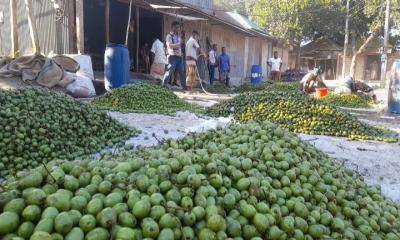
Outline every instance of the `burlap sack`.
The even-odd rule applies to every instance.
[[[55,63],[52,59],[46,59],[46,61],[36,79],[36,81],[39,85],[51,88],[57,85],[62,80],[64,71],[63,70],[60,66]]]

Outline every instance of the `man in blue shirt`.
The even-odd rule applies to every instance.
[[[225,47],[222,47],[222,54],[220,55],[218,60],[219,62],[218,67],[219,65],[219,72],[221,81],[224,81],[227,87],[228,85],[229,87],[229,83],[230,77],[229,79],[230,67],[230,59],[228,54],[226,54],[226,50]]]

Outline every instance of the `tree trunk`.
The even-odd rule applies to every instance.
[[[355,79],[356,64],[358,55],[359,55],[366,51],[366,49],[368,45],[378,34],[380,27],[374,29],[372,33],[370,35],[365,41],[361,47],[359,48],[357,52],[353,53],[353,55],[350,67],[350,73],[349,75]],[[342,63],[345,64],[345,62]]]
[[[35,19],[33,11],[32,2],[31,0],[25,0],[26,9],[28,17],[28,21],[29,25],[31,38],[32,42],[33,50],[34,48],[34,53],[35,55],[40,54],[40,49],[38,33],[37,31]]]

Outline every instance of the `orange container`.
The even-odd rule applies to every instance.
[[[316,88],[316,96],[317,98],[321,98],[327,95],[328,95],[329,92],[327,88]]]

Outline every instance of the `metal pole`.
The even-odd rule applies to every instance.
[[[345,65],[345,63],[347,54],[347,50],[349,41],[349,21],[350,15],[349,17],[350,5],[350,0],[347,0],[346,7],[346,13],[345,30],[345,38],[343,54],[342,63],[342,78],[346,77],[345,76],[346,63]]]
[[[381,87],[385,87],[386,81],[387,60],[387,54],[389,35],[389,31],[390,11],[390,0],[386,0],[386,7],[385,18],[384,37],[384,43],[382,51],[381,62],[382,60],[381,71]]]

